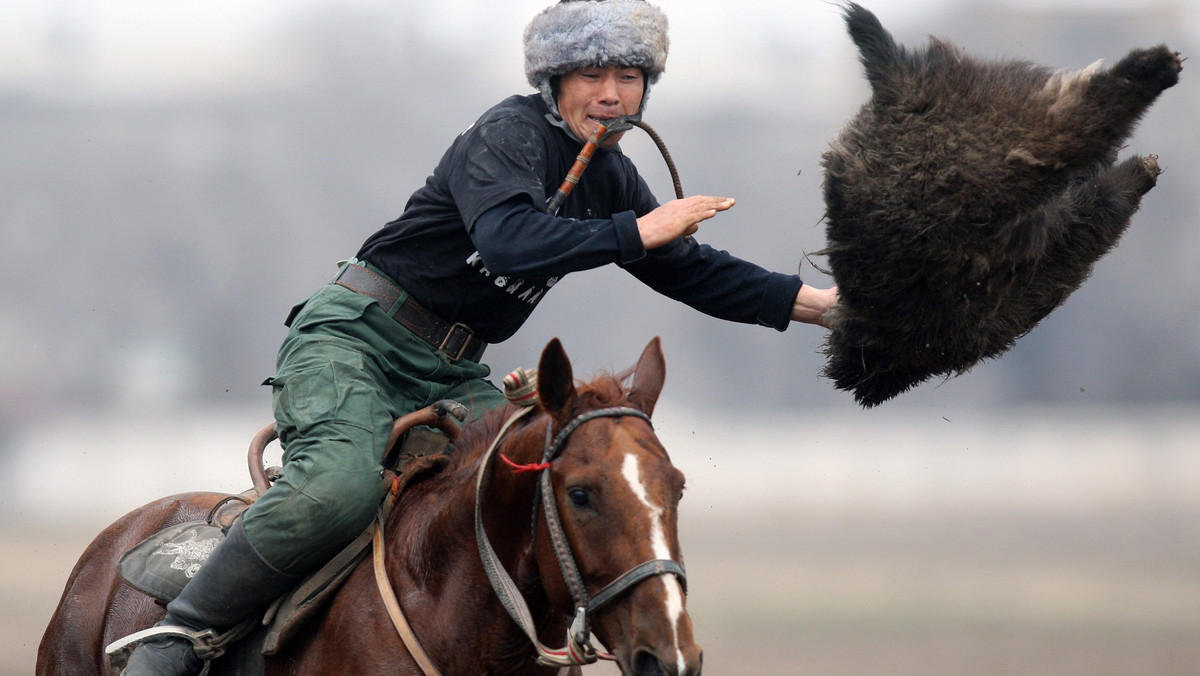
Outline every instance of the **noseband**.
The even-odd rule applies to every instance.
[[[507,420],[483,458],[477,475],[475,524],[478,543],[483,566],[501,603],[538,650],[538,663],[560,667],[590,664],[602,656],[590,643],[590,615],[645,579],[665,574],[676,575],[686,594],[686,577],[683,567],[673,560],[661,559],[647,561],[634,567],[589,597],[563,529],[552,490],[549,463],[561,453],[571,433],[584,423],[600,417],[637,417],[651,424],[649,416],[636,408],[618,407],[598,409],[580,414],[570,421],[552,438],[552,424],[547,425],[543,464],[534,506],[535,513],[540,500],[544,512],[551,541],[565,581],[577,608],[567,633],[567,645],[558,651],[540,644],[531,612],[516,585],[499,561],[484,531],[482,517],[483,479],[504,434],[515,421],[533,409],[529,407],[520,409]]]

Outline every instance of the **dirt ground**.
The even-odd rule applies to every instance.
[[[948,675],[1160,676],[1200,674],[1200,518],[1190,514],[1155,511],[1137,514],[1039,515],[937,515],[762,524],[708,528],[709,538],[693,537],[688,569],[697,577],[691,607],[706,648],[706,674],[776,673],[824,675]]]
[[[967,513],[889,515],[880,513],[814,517],[754,514],[686,515],[683,536],[691,590],[689,604],[705,654],[705,674],[922,675],[1184,676],[1200,673],[1200,515],[1159,507],[1152,510],[1103,514]],[[101,525],[75,528],[52,524],[42,529],[10,524],[0,530],[0,675],[32,674],[38,642],[76,557]],[[595,675],[617,673],[603,664],[586,670]]]

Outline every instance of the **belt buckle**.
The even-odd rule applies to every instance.
[[[446,355],[451,362],[457,362],[463,357],[474,336],[474,332],[466,325],[459,323],[454,323],[450,328],[437,349]],[[456,335],[464,336],[461,341],[456,350],[448,349]]]

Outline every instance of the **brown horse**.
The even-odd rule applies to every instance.
[[[648,345],[629,377],[603,376],[577,387],[568,358],[556,339],[547,346],[539,363],[537,404],[528,415],[514,417],[515,406],[493,412],[464,429],[442,471],[436,473],[433,458],[418,460],[410,471],[432,475],[405,487],[383,529],[386,577],[419,645],[440,674],[552,674],[562,667],[592,661],[591,634],[608,649],[623,673],[639,676],[697,676],[702,662],[686,607],[676,518],[684,481],[648,423],[666,373],[658,339]],[[118,579],[115,563],[131,546],[171,524],[203,518],[224,495],[197,492],[170,497],[135,510],[101,533],[78,561],[39,648],[36,674],[72,676],[114,674],[104,655],[105,645],[160,620],[163,607]],[[266,658],[265,674],[354,674],[362,676],[423,673],[391,622],[369,558],[358,565],[332,600],[279,654]],[[563,661],[564,652],[546,648],[567,643],[566,653],[587,658]],[[230,673],[220,658],[212,663],[212,674]],[[530,622],[524,628],[518,622],[523,607]]]

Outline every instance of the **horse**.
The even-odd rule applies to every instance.
[[[349,673],[361,676],[440,674],[548,675],[567,670],[571,675],[598,658],[611,659],[628,676],[699,676],[703,659],[686,606],[686,584],[677,532],[677,510],[685,482],[649,423],[666,374],[659,339],[648,344],[634,367],[621,375],[601,374],[589,383],[576,382],[565,351],[557,338],[546,345],[538,365],[535,404],[524,408],[508,404],[465,426],[447,454],[415,460],[403,473],[411,477],[375,537],[383,546],[357,564],[329,603],[274,655],[263,658],[264,675]],[[188,493],[165,498],[134,510],[100,533],[78,560],[38,649],[37,676],[99,676],[120,673],[105,657],[105,645],[157,623],[164,613],[162,605],[119,579],[116,566],[124,551],[171,524],[200,519],[227,496],[216,493]],[[231,673],[219,658],[210,663],[212,676]],[[388,605],[398,606],[399,623]],[[406,621],[410,636],[398,629]]]

